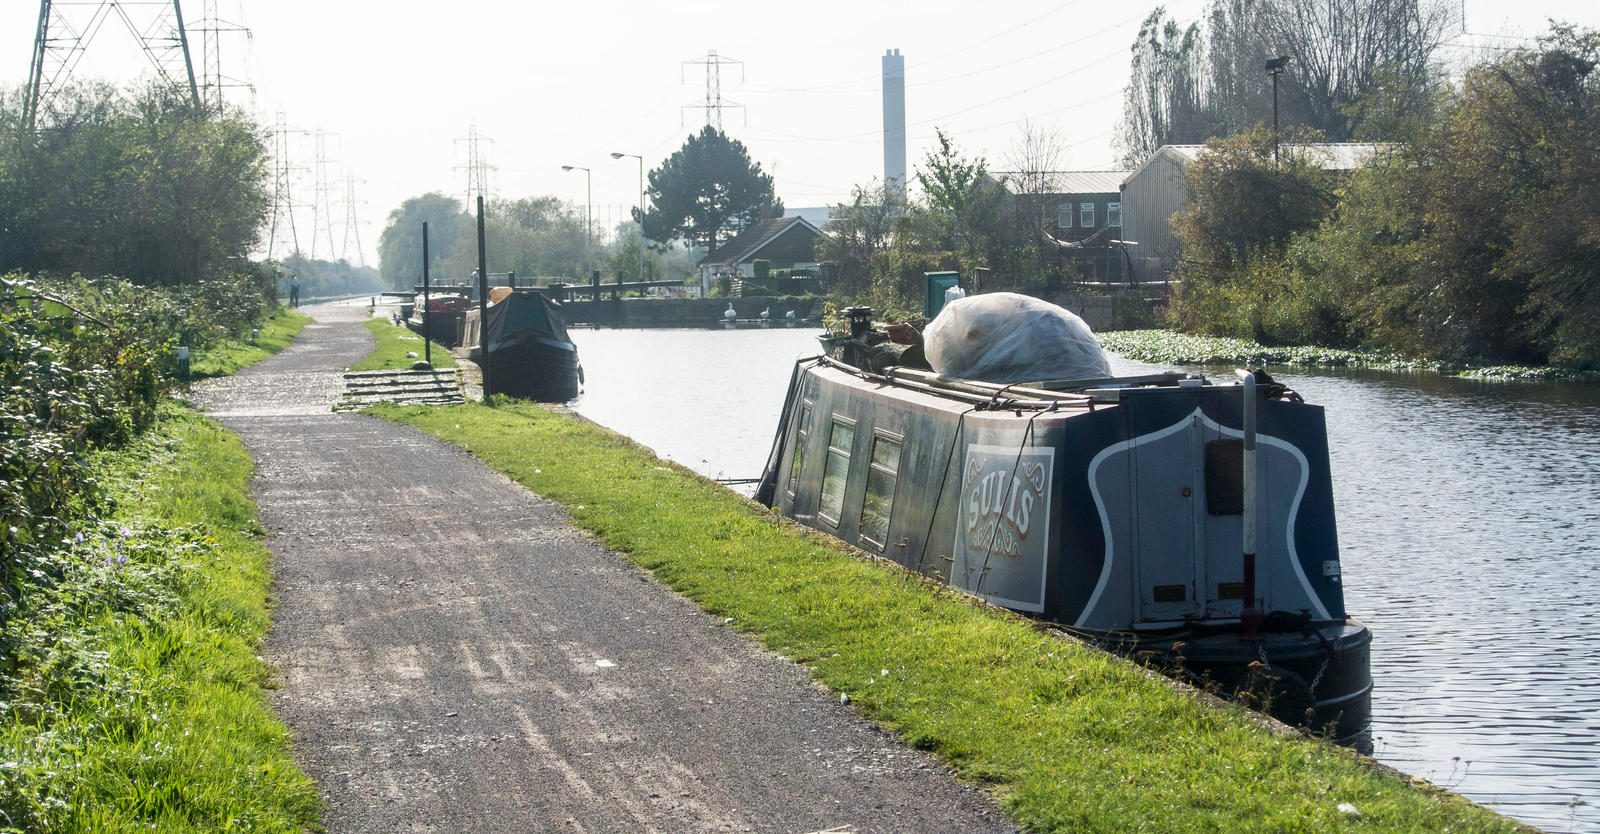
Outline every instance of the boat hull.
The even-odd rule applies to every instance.
[[[468,309],[463,327],[463,341],[469,357],[483,368],[487,393],[547,402],[564,402],[577,396],[581,383],[581,369],[576,348],[569,338],[557,307],[537,292],[500,288],[482,315],[478,309]]]
[[[580,370],[576,348],[571,343],[527,335],[520,340],[492,346],[486,365],[478,351],[472,351],[472,358],[486,368],[489,393],[545,402],[564,402],[578,396]]]
[[[1242,386],[1215,386],[1198,379],[1150,386],[1115,384],[1046,401],[1013,390],[920,376],[915,384],[897,370],[883,377],[824,359],[799,363],[757,499],[785,516],[992,603],[1063,625],[1099,643],[1170,657],[1196,679],[1278,711],[1280,718],[1359,745],[1370,716],[1369,630],[1345,615],[1322,409],[1276,392],[1247,407],[1257,416],[1255,552],[1244,558]],[[1246,609],[1267,615],[1258,634],[1244,635]]]
[[[413,302],[411,312],[404,317],[407,327],[420,336],[448,348],[460,346],[464,319],[469,302],[465,297],[454,295],[435,295],[428,299],[425,308],[423,295],[419,294]]]
[[[1370,735],[1372,680],[1370,668],[1371,631],[1361,622],[1349,618],[1343,622],[1279,632],[1263,632],[1249,639],[1232,627],[1212,632],[1190,630],[1158,635],[1107,635],[1093,642],[1176,672],[1199,688],[1237,700],[1279,720],[1366,753],[1372,752]]]

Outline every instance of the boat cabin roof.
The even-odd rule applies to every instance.
[[[1071,380],[1052,380],[1005,384],[945,377],[928,370],[896,366],[875,374],[825,356],[819,358],[819,364],[870,382],[892,386],[987,410],[1088,411],[1097,403],[1117,402],[1131,389],[1158,387],[1177,387],[1182,383],[1195,385],[1206,384],[1203,378],[1181,373]]]

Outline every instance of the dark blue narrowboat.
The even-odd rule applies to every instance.
[[[462,345],[469,357],[484,369],[489,393],[546,402],[563,402],[577,397],[582,380],[582,371],[576,348],[568,335],[559,310],[553,302],[536,290],[494,288],[481,318],[479,308],[471,307],[465,312]]]
[[[1279,718],[1365,750],[1370,716],[1369,629],[1345,613],[1323,410],[1257,372],[1220,384],[1199,376],[1180,374],[1004,385],[942,377],[930,371],[895,366],[875,372],[824,356],[800,361],[795,368],[777,436],[755,498],[785,516],[999,606],[1048,620],[1092,641],[1169,659],[1182,675],[1213,690],[1253,700]]]

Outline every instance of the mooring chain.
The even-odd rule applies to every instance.
[[[1310,685],[1310,690],[1314,698],[1325,671],[1329,665],[1332,657],[1332,653],[1325,653],[1322,664],[1312,681]]]

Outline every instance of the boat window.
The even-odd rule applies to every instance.
[[[1206,442],[1204,455],[1206,500],[1208,513],[1215,516],[1226,515],[1239,515],[1243,513],[1244,493],[1243,440],[1227,438]]]
[[[789,477],[787,487],[788,495],[792,502],[798,487],[799,479],[807,447],[809,435],[808,427],[812,405],[810,402],[803,402],[799,413],[794,451],[791,460]]]
[[[875,434],[873,444],[870,469],[868,473],[860,525],[861,537],[882,550],[887,537],[897,478],[898,463],[903,442],[898,438],[884,434]]]
[[[855,426],[850,421],[834,416],[830,433],[824,471],[819,514],[832,525],[837,526],[842,512],[844,495],[849,469],[849,460],[854,441]]]

